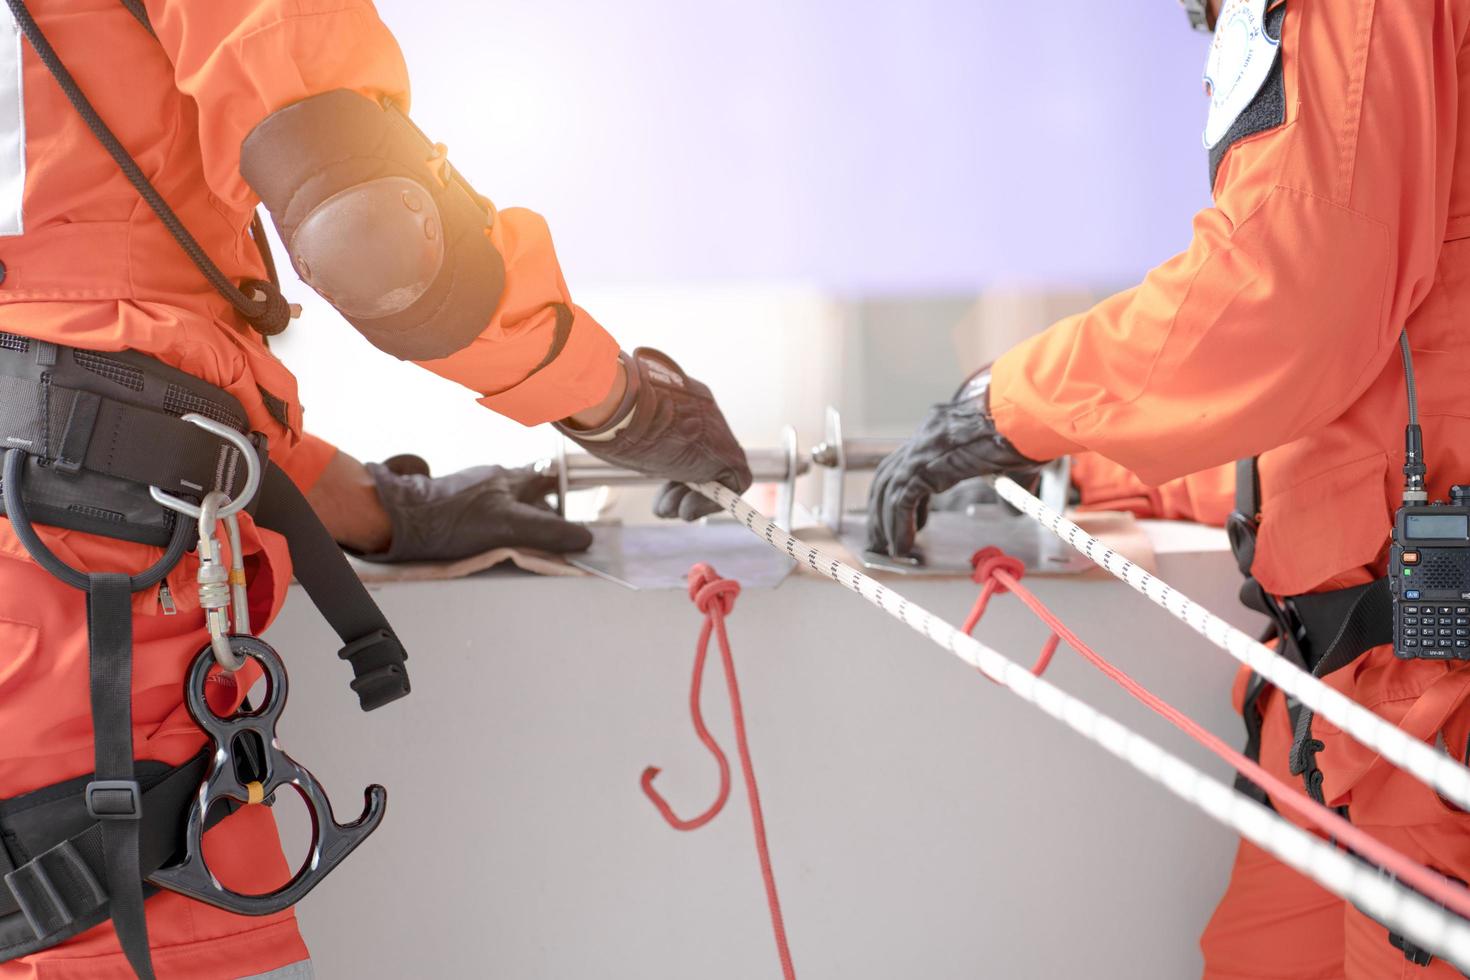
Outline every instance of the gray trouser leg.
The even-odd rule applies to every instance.
[[[315,974],[310,960],[304,960],[272,971],[243,978],[240,980],[314,980]]]

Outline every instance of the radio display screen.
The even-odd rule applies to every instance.
[[[1470,515],[1410,515],[1406,517],[1407,538],[1420,540],[1439,539],[1463,539],[1470,538]]]

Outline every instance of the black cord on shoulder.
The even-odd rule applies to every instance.
[[[98,114],[35,21],[23,0],[5,0],[17,23],[42,62],[61,88],[68,100],[129,181],[216,291],[262,334],[278,334],[290,321],[290,308],[274,284],[251,279],[243,285],[255,295],[247,295],[218,268],[151,183],[133,158]],[[131,12],[134,6],[124,0]]]
[[[250,233],[265,268],[269,282],[279,290],[280,282],[275,260],[269,242],[264,224],[257,210],[252,217]]]
[[[121,0],[122,4],[135,19],[156,38],[156,33],[153,28],[145,7],[142,0]]]

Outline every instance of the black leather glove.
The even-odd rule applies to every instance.
[[[453,561],[501,547],[523,547],[556,553],[585,551],[592,543],[592,534],[585,526],[563,520],[544,502],[548,494],[556,492],[557,479],[528,468],[476,467],[438,478],[431,477],[427,463],[417,456],[401,455],[381,463],[366,463],[392,526],[392,538],[387,552],[358,556],[372,562]]]
[[[628,392],[612,420],[597,430],[580,430],[558,422],[558,429],[592,454],[611,463],[672,481],[661,491],[653,510],[658,517],[694,520],[719,511],[719,506],[684,484],[717,481],[739,494],[750,488],[752,477],[744,451],[736,440],[708,387],[687,375],[667,354],[641,347],[631,355],[622,355],[628,378]]]
[[[930,496],[948,490],[964,480],[995,474],[1032,471],[1043,464],[1020,454],[996,429],[989,412],[989,370],[970,378],[953,401],[934,407],[909,442],[879,465],[869,498],[868,547],[871,552],[904,558],[913,552],[916,535],[926,523]]]

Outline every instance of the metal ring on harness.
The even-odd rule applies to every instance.
[[[90,588],[90,576],[66,564],[46,546],[34,528],[24,504],[22,491],[26,454],[17,448],[6,451],[3,473],[3,495],[6,507],[6,514],[17,537],[38,565],[73,588],[86,591]],[[140,592],[160,583],[179,562],[188,550],[193,537],[190,522],[178,521],[167,549],[158,562],[144,571],[129,577],[132,592]]]
[[[242,511],[255,497],[259,489],[262,477],[260,460],[255,448],[246,436],[232,427],[196,413],[182,415],[182,420],[195,425],[228,442],[242,454],[247,466],[246,483],[241,492],[228,505],[221,507],[217,515],[220,520]],[[170,509],[196,520],[200,518],[202,512],[200,507],[188,501],[162,490],[155,486],[149,486],[149,492],[154,501]]]

